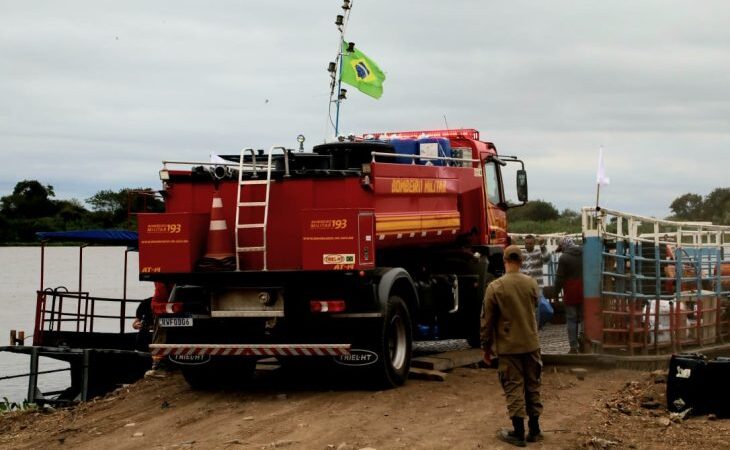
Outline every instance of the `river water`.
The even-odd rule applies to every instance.
[[[26,334],[26,345],[32,344],[36,298],[36,292],[40,285],[40,261],[41,252],[39,247],[0,247],[0,346],[9,345],[9,330],[24,330]],[[82,291],[87,291],[94,297],[122,298],[124,285],[124,259],[125,249],[121,247],[86,247],[83,251],[83,278]],[[67,287],[71,291],[78,291],[79,247],[48,247],[45,252],[45,288]],[[154,289],[152,283],[138,281],[138,257],[136,252],[128,252],[127,299],[141,299],[151,296]],[[29,356],[0,351],[0,377],[29,372]],[[0,400],[6,396],[10,401],[19,402],[27,397],[27,377],[8,380],[0,380]],[[39,389],[44,392],[63,389],[71,385],[68,372],[39,375]],[[68,367],[67,363],[41,357],[40,370]],[[100,331],[119,331],[119,322],[95,323],[94,327]],[[130,320],[125,329],[132,331]],[[126,315],[133,315],[133,309]]]

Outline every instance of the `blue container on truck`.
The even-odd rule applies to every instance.
[[[419,143],[414,139],[407,139],[395,138],[390,140],[390,144],[393,145],[396,154],[407,155],[419,155]],[[405,157],[396,157],[394,162],[402,164],[414,164],[420,163],[419,158]]]
[[[444,138],[438,138],[427,137],[418,139],[419,153],[421,156],[436,157],[451,157],[452,155],[450,143],[448,139]],[[446,161],[442,160],[423,159],[418,163],[423,164],[429,164],[439,166],[449,165]]]

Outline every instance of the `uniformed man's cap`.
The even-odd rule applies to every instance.
[[[519,246],[515,245],[511,245],[506,247],[504,253],[504,259],[513,261],[517,262],[521,262],[523,259],[522,252]]]

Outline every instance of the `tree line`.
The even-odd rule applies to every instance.
[[[133,212],[157,212],[165,210],[163,203],[151,188],[144,188],[113,190],[102,190],[85,200],[90,209],[76,199],[66,200],[56,199],[53,186],[43,184],[36,180],[23,180],[16,184],[11,194],[0,197],[0,243],[24,243],[37,241],[35,233],[39,231],[55,231],[101,229],[136,229],[136,223]]]
[[[717,188],[704,197],[698,194],[692,193],[688,193],[680,196],[671,203],[670,208],[674,214],[670,219],[681,221],[705,221],[720,225],[726,225],[730,224],[730,188]]]
[[[151,188],[143,188],[100,191],[84,201],[90,209],[76,199],[66,200],[56,199],[53,186],[34,180],[24,180],[16,184],[11,194],[0,197],[0,243],[20,243],[36,241],[35,232],[40,231],[56,231],[90,229],[136,229],[135,212],[159,212],[164,210],[164,204]],[[509,228],[511,232],[543,234],[558,232],[578,233],[582,230],[580,212],[568,209],[560,211],[551,203],[543,200],[532,200],[522,207],[508,210]],[[679,196],[670,205],[671,215],[667,219],[681,221],[707,221],[717,224],[730,225],[730,188],[717,188],[705,196],[689,193]]]

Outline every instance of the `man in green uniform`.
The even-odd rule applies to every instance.
[[[536,442],[542,440],[539,424],[539,418],[543,408],[540,398],[540,389],[542,365],[535,314],[539,292],[538,286],[534,279],[519,272],[524,258],[519,247],[512,245],[506,248],[504,252],[505,275],[490,283],[487,289],[482,310],[481,325],[481,341],[485,362],[490,363],[493,355],[493,346],[498,360],[498,369],[499,379],[505,393],[509,415],[513,426],[513,430],[502,429],[497,433],[500,439],[513,445],[521,447],[526,446],[526,442]],[[526,437],[524,420],[527,416],[529,429]]]

